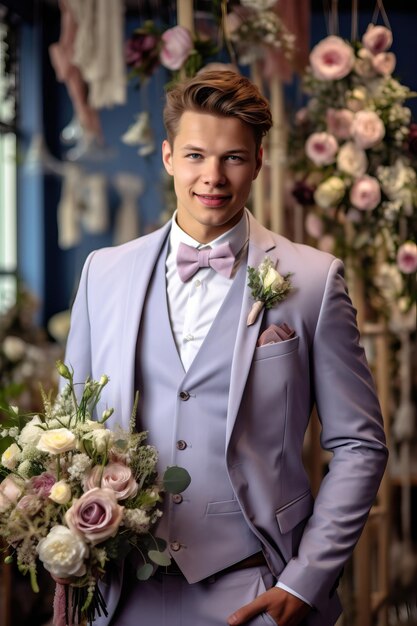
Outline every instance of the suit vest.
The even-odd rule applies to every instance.
[[[159,453],[158,471],[163,472],[167,466],[178,465],[186,468],[191,476],[191,484],[183,494],[165,497],[162,516],[155,533],[167,541],[170,553],[190,584],[199,581],[260,550],[260,542],[250,530],[234,493],[228,474],[225,457],[226,423],[231,367],[246,276],[246,262],[241,263],[228,293],[202,345],[189,369],[185,371],[176,347],[170,324],[167,301],[165,261],[168,245],[166,244],[158,259],[149,285],[137,341],[135,380],[140,397],[138,417],[138,428],[149,431],[148,443],[155,445]]]

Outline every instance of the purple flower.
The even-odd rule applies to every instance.
[[[294,186],[292,190],[292,194],[297,201],[301,205],[310,205],[314,204],[314,188],[309,185],[304,181],[299,181],[294,184]]]
[[[414,123],[410,125],[410,126],[408,138],[408,146],[409,150],[412,155],[417,156],[417,124]]]
[[[159,41],[157,35],[148,33],[138,29],[125,43],[125,59],[128,66],[146,76],[150,76],[156,68],[159,63]]]
[[[49,497],[52,487],[56,481],[55,477],[51,473],[45,472],[37,476],[33,477],[31,480],[31,485],[34,491],[41,497]]]

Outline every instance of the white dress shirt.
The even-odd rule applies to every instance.
[[[175,211],[172,221],[170,236],[169,249],[166,262],[166,270],[168,305],[171,327],[176,345],[185,370],[187,371],[199,350],[233,282],[234,277],[242,259],[246,255],[249,233],[248,219],[245,213],[237,224],[233,228],[207,244],[201,244],[186,233],[177,225]],[[208,247],[213,248],[223,243],[229,242],[234,251],[238,251],[231,278],[227,278],[210,267],[200,268],[194,276],[186,282],[182,282],[177,271],[176,258],[180,242],[199,249]],[[308,604],[302,596],[278,581],[277,585]]]
[[[233,228],[207,244],[201,244],[183,231],[177,224],[174,214],[170,236],[169,250],[166,262],[166,269],[168,305],[171,326],[176,345],[185,370],[189,368],[209,331],[214,320],[232,284],[235,273],[246,250],[248,238],[248,229],[247,216],[244,214],[240,221]],[[210,267],[202,268],[188,281],[182,282],[177,271],[176,260],[177,253],[180,242],[199,249],[213,248],[228,241],[234,251],[238,251],[231,278],[227,278]]]

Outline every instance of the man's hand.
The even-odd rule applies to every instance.
[[[257,597],[256,599],[236,611],[228,618],[227,623],[233,626],[237,626],[245,623],[260,613],[267,612],[276,621],[279,626],[297,626],[307,615],[311,607],[295,596],[278,587],[273,587]]]

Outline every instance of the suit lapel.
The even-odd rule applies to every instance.
[[[140,248],[135,255],[129,274],[121,342],[120,360],[121,378],[120,376],[122,412],[126,424],[131,414],[134,395],[134,379],[136,346],[139,326],[149,282],[157,260],[171,227],[170,221],[164,227],[155,233],[154,238],[149,239],[147,247]]]
[[[247,318],[254,302],[246,280],[245,285],[232,365],[226,431],[226,445],[228,445],[231,436],[251,365],[264,313],[264,308],[253,325],[247,327]],[[274,241],[269,231],[259,224],[248,211],[249,221],[249,241],[247,265],[257,268],[267,254],[276,264],[278,259]]]

